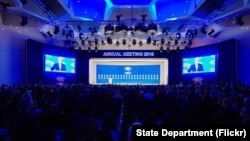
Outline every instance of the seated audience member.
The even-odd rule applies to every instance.
[[[98,132],[98,128],[94,119],[89,117],[84,119],[80,122],[78,129],[79,135],[79,140],[77,141],[96,141],[97,139]]]
[[[123,97],[120,93],[120,90],[116,90],[115,93],[112,98],[114,98],[112,99],[118,101],[122,102],[123,101]]]

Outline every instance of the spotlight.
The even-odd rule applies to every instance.
[[[142,41],[139,41],[138,45],[139,43],[139,46],[142,46],[143,45]]]
[[[109,24],[105,26],[104,30],[105,34],[113,34],[114,32],[114,26],[110,24]]]
[[[156,46],[156,40],[154,40],[153,43],[154,46]]]
[[[83,33],[79,33],[79,38],[80,40],[84,39],[84,34]]]
[[[179,44],[178,43],[178,40],[175,40],[175,45]]]
[[[85,45],[85,40],[82,40],[81,42],[84,47]]]
[[[162,31],[162,33],[165,33],[167,37],[168,34],[169,28],[170,27],[164,27]]]
[[[117,33],[124,33],[128,31],[128,27],[124,24],[120,24],[116,26],[115,31]]]
[[[28,24],[28,20],[27,17],[22,16],[21,18],[22,18],[21,22],[20,23],[21,26],[26,26],[24,25]]]
[[[154,35],[157,31],[157,25],[154,23],[152,23],[148,25],[148,29],[147,33],[152,35],[153,34]]]
[[[113,42],[111,37],[107,37],[107,42],[108,44],[112,44]]]
[[[187,44],[189,47],[191,46],[193,42],[192,41],[191,39],[190,39]]]
[[[210,29],[212,30],[207,34],[210,36],[216,31],[214,29]]]
[[[97,33],[96,28],[97,27],[89,27],[88,29],[91,33],[91,35],[94,35],[94,33]]]
[[[186,34],[186,38],[193,38],[193,34],[192,30],[187,30]]]
[[[201,33],[206,34],[207,34],[206,28],[204,27],[201,28]]]
[[[123,45],[126,45],[126,39],[123,39],[122,42]]]
[[[152,39],[150,38],[152,37],[148,37],[147,40],[147,44],[151,44]]]
[[[79,25],[77,25],[78,31],[81,32],[82,30],[81,26]]]
[[[240,25],[240,26],[244,25],[244,21],[242,19],[243,17],[242,16],[238,16],[237,18],[236,16],[236,24]]]
[[[133,45],[136,45],[136,39],[133,39],[132,42]]]
[[[179,33],[176,34],[176,38],[178,41],[181,37],[181,34]]]
[[[98,52],[98,48],[99,47],[95,46],[95,52]]]
[[[92,46],[92,41],[90,40],[88,40],[88,45],[91,46]]]
[[[161,41],[161,45],[162,45],[166,42],[165,41],[162,37]]]
[[[167,44],[170,45],[171,43],[169,40]]]
[[[179,45],[176,49],[176,50],[178,53],[180,49]]]
[[[163,50],[163,46],[160,47],[160,51],[162,54]]]
[[[140,34],[147,33],[147,27],[143,24],[145,23],[138,23],[135,27],[135,31]]]
[[[105,44],[104,40],[101,41],[102,45],[106,45]]]
[[[168,46],[166,49],[167,53],[168,52],[170,51],[170,47]]]
[[[120,46],[120,43],[117,39],[116,44],[116,46]]]
[[[53,36],[50,32],[49,30],[47,33],[49,36],[50,37],[52,38]]]
[[[98,39],[95,39],[95,45],[98,45]]]

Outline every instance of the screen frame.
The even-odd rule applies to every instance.
[[[218,54],[208,54],[206,55],[202,55],[194,56],[182,57],[182,75],[189,75],[204,74],[216,74],[218,70]],[[213,56],[214,55],[215,57],[215,71],[213,72],[202,72],[188,73],[184,73],[183,68],[184,70],[183,66],[184,62],[184,59],[192,59],[198,57],[202,57]]]
[[[43,55],[43,72],[46,73],[55,73],[70,74],[75,75],[76,73],[77,67],[76,69],[77,65],[77,59],[73,56],[58,55],[51,54],[45,53]],[[69,59],[74,59],[75,67],[74,66],[75,70],[74,73],[65,71],[46,71],[46,55],[48,55],[58,57],[63,57]]]

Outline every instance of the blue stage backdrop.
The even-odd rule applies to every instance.
[[[149,84],[151,85],[160,84],[160,65],[113,65],[105,65],[103,64],[99,65],[98,63],[96,70],[96,80],[97,84],[106,84],[110,83],[115,84]]]

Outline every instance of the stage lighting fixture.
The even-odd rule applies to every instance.
[[[207,34],[206,28],[204,27],[201,28],[201,33],[206,34]]]
[[[148,37],[147,40],[147,44],[151,44],[152,39],[150,38],[152,37]]]
[[[141,46],[143,45],[142,41],[139,41],[138,45]]]
[[[117,39],[116,44],[116,46],[120,46],[120,43]]]
[[[110,24],[109,24],[105,26],[104,30],[105,34],[113,34],[114,32],[114,26]]]
[[[135,27],[135,32],[136,32],[140,34],[147,33],[147,28],[144,23],[138,23]]]
[[[172,44],[170,43],[172,42],[168,41],[168,45]]]
[[[95,41],[95,45],[98,45],[98,39],[95,39],[94,43]]]
[[[54,30],[54,34],[60,33],[59,32],[59,26],[55,26]]]
[[[170,51],[170,47],[168,46],[166,49],[167,53],[168,52]]]
[[[88,45],[91,46],[92,46],[92,41],[90,40],[88,40]]]
[[[53,36],[50,32],[49,30],[47,33],[49,36],[50,37],[52,38]]]
[[[116,26],[115,31],[117,33],[124,33],[128,31],[128,27],[124,24],[120,24]]]
[[[79,33],[79,39],[82,40],[84,39],[84,34],[83,33]]]
[[[176,34],[176,38],[178,41],[181,37],[181,34],[179,33]]]
[[[85,40],[81,40],[81,43],[84,47],[85,45]]]
[[[21,22],[20,23],[21,26],[26,26],[24,25],[28,24],[28,20],[27,17],[22,16],[21,18],[22,18]]]
[[[153,35],[151,34],[155,34],[157,31],[157,25],[154,23],[152,23],[148,25],[148,29],[147,33]]]
[[[216,31],[214,29],[210,29],[212,30],[207,34],[210,36]]]
[[[77,25],[78,31],[81,32],[82,30],[81,26],[79,25]]]
[[[156,40],[154,40],[153,43],[154,46],[156,46]]]
[[[160,47],[160,52],[163,52],[163,46]]]
[[[105,44],[104,40],[101,41],[102,45],[106,45]]]
[[[133,45],[136,45],[136,39],[133,39],[132,42]]]
[[[126,45],[126,39],[123,39],[122,42],[123,45]]]
[[[111,37],[107,37],[107,42],[108,44],[112,44],[113,42]]]
[[[179,44],[178,43],[178,40],[175,40],[175,45]]]
[[[95,52],[98,52],[98,48],[99,47],[95,46]]]
[[[189,46],[191,46],[193,42],[192,41],[191,39],[190,39],[187,44]]]
[[[167,36],[170,29],[170,27],[164,27],[162,31],[162,33],[165,33],[166,35]]]
[[[178,53],[180,49],[179,45],[176,49],[176,50]]]
[[[186,34],[186,38],[193,38],[194,35],[193,34],[192,30],[187,30]]]
[[[165,41],[162,37],[161,41],[161,45],[162,45],[166,42]]]

